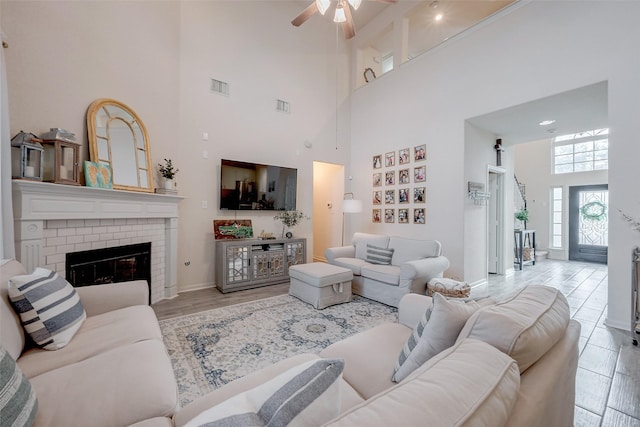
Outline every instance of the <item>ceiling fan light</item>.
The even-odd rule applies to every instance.
[[[346,16],[343,7],[336,7],[334,19],[333,21],[337,23],[347,22],[346,21]]]
[[[360,7],[362,0],[348,0],[348,3],[356,10]]]
[[[330,0],[315,0],[315,2],[319,12],[323,15],[325,14],[330,5]]]

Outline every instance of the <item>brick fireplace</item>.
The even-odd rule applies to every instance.
[[[182,198],[175,196],[71,186],[29,181],[13,180],[13,195],[16,247],[16,257],[29,271],[38,266],[53,270],[66,277],[66,257],[68,253],[146,243],[151,243],[150,271],[151,275],[151,302],[177,296],[177,229],[178,205]]]

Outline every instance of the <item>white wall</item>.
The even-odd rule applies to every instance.
[[[312,215],[312,161],[318,160],[345,165],[349,157],[348,57],[342,37],[337,44],[332,20],[315,17],[298,29],[289,23],[305,6],[299,2],[263,1],[125,1],[78,2],[74,1],[1,1],[1,26],[11,39],[11,48],[7,50],[11,135],[22,129],[39,134],[51,127],[63,127],[75,132],[84,145],[83,156],[88,158],[85,118],[87,106],[98,97],[116,98],[132,107],[145,123],[149,133],[153,164],[170,157],[180,170],[176,178],[180,195],[185,197],[180,206],[178,287],[182,290],[214,285],[214,260],[213,219],[252,219],[255,231],[281,232],[280,223],[273,220],[274,213],[221,212],[218,208],[220,158],[235,159],[298,168],[298,209]],[[305,221],[294,229],[295,235],[308,238],[309,256],[313,253],[312,221]],[[209,93],[210,77],[230,83],[230,97]],[[291,102],[291,114],[276,113],[276,98]],[[209,133],[209,141],[202,141],[203,132]],[[312,148],[305,148],[304,141],[311,142]]]
[[[475,205],[473,201],[467,198],[464,203],[464,268],[462,277],[471,282],[483,282],[488,276],[488,244],[487,240],[488,232],[488,205]],[[466,166],[464,172],[465,196],[469,181],[478,182],[485,185],[485,191],[489,191],[488,174],[488,165],[497,167],[495,147],[496,135],[481,129],[467,122],[465,128],[464,162]],[[512,148],[506,148],[502,155],[502,167],[505,171],[504,176],[504,187],[503,214],[505,222],[504,226],[506,230],[513,229],[513,217],[509,208],[513,203],[513,169],[512,164],[513,152]],[[503,250],[502,263],[506,269],[513,268],[513,239],[508,231],[503,236],[502,246]]]
[[[342,84],[336,94],[336,77],[346,81],[348,62],[342,42],[337,47],[333,26],[329,21],[318,18],[309,21],[299,29],[288,23],[301,9],[297,2],[198,2],[186,1],[181,3],[180,24],[180,110],[181,148],[177,153],[178,165],[188,165],[178,178],[180,193],[188,198],[182,202],[179,232],[179,253],[182,261],[191,261],[189,267],[179,262],[179,283],[182,289],[208,285],[214,282],[214,245],[212,219],[252,219],[255,233],[264,230],[280,236],[282,224],[273,220],[274,212],[231,212],[218,210],[220,158],[278,165],[298,168],[298,187],[297,208],[311,217],[313,210],[313,161],[318,160],[340,164],[347,161],[346,138],[349,121],[348,114],[338,117],[339,132],[336,137],[336,102],[343,103],[349,89]],[[293,230],[295,236],[306,237],[308,260],[313,256],[313,225],[311,221],[304,221]],[[230,97],[209,93],[210,77],[228,82],[230,86]],[[275,112],[277,98],[291,103],[291,115]],[[202,132],[210,133],[209,142],[202,141]],[[209,209],[201,209],[202,200],[207,200]],[[202,153],[207,150],[210,158],[204,159]]]
[[[550,250],[549,257],[564,260],[568,259],[568,205],[569,187],[573,186],[603,184],[608,184],[608,171],[596,171],[567,174],[552,174],[552,140],[544,140],[515,145],[515,170],[519,180],[526,185],[527,206],[530,219],[527,223],[527,228],[536,230],[536,243],[539,250],[548,250],[551,230],[550,223],[551,219],[550,206],[551,188],[561,186],[563,190],[563,250]],[[616,215],[612,210],[609,215]]]
[[[125,103],[135,111],[145,123],[152,146],[152,161],[156,162],[171,154],[180,134],[177,121],[179,110],[178,64],[177,60],[180,34],[179,23],[179,4],[174,2],[107,2],[1,1],[0,6],[2,27],[12,43],[5,50],[9,91],[9,105],[11,136],[22,130],[39,134],[53,127],[65,128],[75,133],[77,140],[83,143],[82,160],[88,159],[88,150],[86,124],[86,110],[96,98],[112,98]]]
[[[427,226],[410,226],[403,229],[383,224],[373,226],[366,215],[361,218],[362,229],[434,238],[442,241],[444,253],[451,259],[450,275],[460,275],[465,268],[465,247],[469,245],[480,251],[487,242],[467,239],[464,232],[465,190],[464,143],[465,119],[488,113],[607,79],[609,88],[610,158],[609,185],[611,206],[640,218],[640,205],[634,183],[640,179],[640,170],[636,164],[640,148],[635,142],[640,131],[640,122],[637,118],[640,104],[640,87],[637,83],[640,64],[637,48],[640,31],[635,18],[640,15],[640,2],[538,2],[534,1],[511,9],[510,13],[409,62],[355,92],[352,98],[352,165],[354,175],[368,178],[371,172],[370,156],[392,145],[427,144],[428,160]],[[632,234],[619,217],[611,217],[610,227],[608,323],[615,326],[629,328],[631,313],[631,248],[640,242],[640,236]],[[371,191],[371,184],[364,178],[355,190],[365,194]],[[465,280],[473,281],[478,278],[464,276]]]

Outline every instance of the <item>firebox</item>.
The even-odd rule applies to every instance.
[[[66,253],[66,279],[75,287],[110,284],[109,283],[137,280],[146,280],[149,287],[149,300],[151,304],[151,242],[71,253]]]

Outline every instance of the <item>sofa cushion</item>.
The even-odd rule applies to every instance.
[[[344,340],[339,341],[329,346],[320,352],[320,356],[326,358],[341,358],[345,360],[344,378],[365,400],[395,384],[391,380],[391,374],[398,358],[399,353],[412,331],[405,326],[397,323],[384,323],[368,330],[354,335]]]
[[[25,330],[37,345],[47,350],[57,350],[67,345],[85,320],[86,314],[78,296],[73,286],[55,272],[37,267],[31,275],[15,276],[9,279],[8,290],[11,302],[19,315]]]
[[[423,319],[415,328],[401,352],[393,372],[392,381],[400,382],[428,360],[454,344],[461,330],[471,315],[481,307],[473,301],[466,302],[448,300],[440,294],[436,294],[432,298],[433,302],[432,307],[428,308]]]
[[[517,290],[494,305],[482,309],[470,317],[460,334],[458,341],[468,337],[484,341],[499,349],[516,360],[522,374],[565,335],[570,316],[569,306],[565,297],[559,290],[550,287],[532,285]]]
[[[380,247],[388,247],[389,240],[389,236],[385,235],[381,235],[355,232],[353,236],[352,243],[355,248],[355,257],[359,259],[366,260],[366,245],[371,244]]]
[[[153,309],[148,306],[133,306],[99,315],[88,317],[69,344],[65,348],[52,352],[36,348],[29,349],[18,359],[18,363],[25,374],[29,378],[57,368],[78,362],[113,349],[137,342],[151,339],[162,340],[162,335]]]
[[[346,412],[327,425],[333,427],[357,427],[414,426],[431,425],[440,427],[467,426],[486,426],[497,427],[504,426],[516,401],[520,377],[516,363],[510,358],[488,344],[471,339],[467,339],[455,346],[448,349],[431,359],[401,383],[388,389]]]
[[[405,262],[424,258],[440,256],[441,254],[441,243],[435,240],[420,240],[394,236],[391,236],[389,242],[388,247],[394,249],[392,264],[398,266]]]
[[[353,258],[337,258],[333,260],[332,265],[341,266],[339,267],[347,268],[351,270],[354,276],[361,276],[361,270],[362,266],[370,265],[363,259]]]
[[[336,417],[340,411],[340,385],[344,362],[339,359],[318,359],[295,366],[266,382],[252,389],[248,390],[204,411],[187,423],[184,427],[194,427],[206,425],[217,425],[229,427],[260,426],[297,426],[320,425]]]
[[[361,267],[361,276],[369,278],[386,284],[395,286],[399,286],[400,280],[400,267],[392,265],[379,265],[369,264]]]
[[[18,315],[10,304],[10,300],[8,294],[8,279],[14,276],[27,274],[23,267],[17,260],[2,260],[0,263],[0,342],[5,348],[15,361],[18,359],[25,345],[25,339],[24,330],[22,326]]]
[[[171,364],[163,343],[158,340],[148,340],[117,348],[88,359],[30,378],[39,401],[39,407],[35,424],[39,427],[74,426],[80,424],[95,427],[125,426],[150,418],[163,416],[172,417],[177,405],[177,388]]]
[[[30,383],[21,371],[11,356],[4,347],[0,345],[0,421],[3,426],[31,426],[35,418],[38,406],[38,402],[34,391]]]
[[[365,245],[367,246],[366,262],[373,264],[390,265],[394,251],[393,249],[389,249],[369,244]]]

